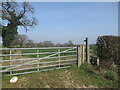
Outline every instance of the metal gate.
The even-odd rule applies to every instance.
[[[46,71],[50,70],[66,68],[70,67],[71,64],[76,64],[77,62],[77,47],[45,47],[43,48],[4,48],[0,49],[0,51],[2,51],[2,53],[0,55],[1,58],[2,56],[2,60],[0,60],[0,61],[2,64],[2,66],[0,66],[1,71],[0,71],[2,74],[2,76],[11,75],[15,75],[26,74],[35,72]]]

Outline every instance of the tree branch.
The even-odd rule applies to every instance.
[[[24,15],[26,12],[25,6],[23,6],[23,13],[18,16],[19,19],[21,19]]]

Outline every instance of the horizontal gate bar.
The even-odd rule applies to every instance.
[[[42,70],[37,71],[33,71],[21,73],[17,73],[13,74],[9,75],[11,74],[3,75],[6,76],[17,75],[28,74],[36,72],[47,71],[53,70],[56,69],[60,69],[69,68],[71,66],[64,66],[66,67],[55,68]]]
[[[67,59],[67,60],[55,61],[44,62],[36,63],[30,63],[25,65],[31,65],[40,64],[51,63],[58,62],[71,61],[78,61],[75,59]],[[17,64],[15,65],[10,65],[4,66],[0,66],[0,68],[10,67],[20,65],[22,64]],[[23,64],[23,66],[24,66],[24,65]]]
[[[33,49],[56,49],[69,48],[77,48],[75,47],[44,47],[42,48],[0,48],[0,50],[25,50],[30,49],[28,50]]]
[[[33,60],[42,59],[44,58],[28,58],[26,59],[21,59],[9,60],[0,60],[0,62],[4,63],[2,62],[4,62],[17,61],[22,61]],[[55,57],[48,57],[44,59],[47,59],[57,58],[68,57],[73,57],[77,55],[66,55],[68,56],[63,56],[57,57],[59,56]]]
[[[70,63],[58,64],[46,66],[36,67],[26,68],[20,69],[8,70],[7,71],[5,70],[0,71],[1,73],[5,72],[16,71],[22,71],[32,69],[40,68],[44,68],[53,67],[61,65],[68,65],[78,63],[76,62],[72,62],[74,63]]]
[[[17,54],[4,54],[0,55],[0,57],[5,56],[12,56],[25,55],[32,55],[43,54],[47,54],[58,53],[56,52],[46,52],[42,53],[29,53]],[[62,53],[68,53],[77,52],[75,51],[69,51],[65,52]]]

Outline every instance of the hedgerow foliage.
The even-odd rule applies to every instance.
[[[119,51],[120,47],[120,36],[99,36],[97,39],[97,50],[98,56],[100,59],[100,64],[103,68],[106,67],[104,68],[109,68],[113,63],[114,62],[116,64],[120,64],[120,59],[119,61],[120,57],[120,54],[119,56],[120,50]]]

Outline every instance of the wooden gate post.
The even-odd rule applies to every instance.
[[[77,66],[80,67],[81,65],[81,56],[80,52],[81,50],[81,46],[79,44],[77,47]]]
[[[89,64],[90,63],[89,52],[89,48],[88,39],[87,37],[85,41],[86,43],[86,60]]]
[[[82,63],[84,63],[84,45],[82,45]]]
[[[97,66],[99,66],[99,57],[97,57]]]

